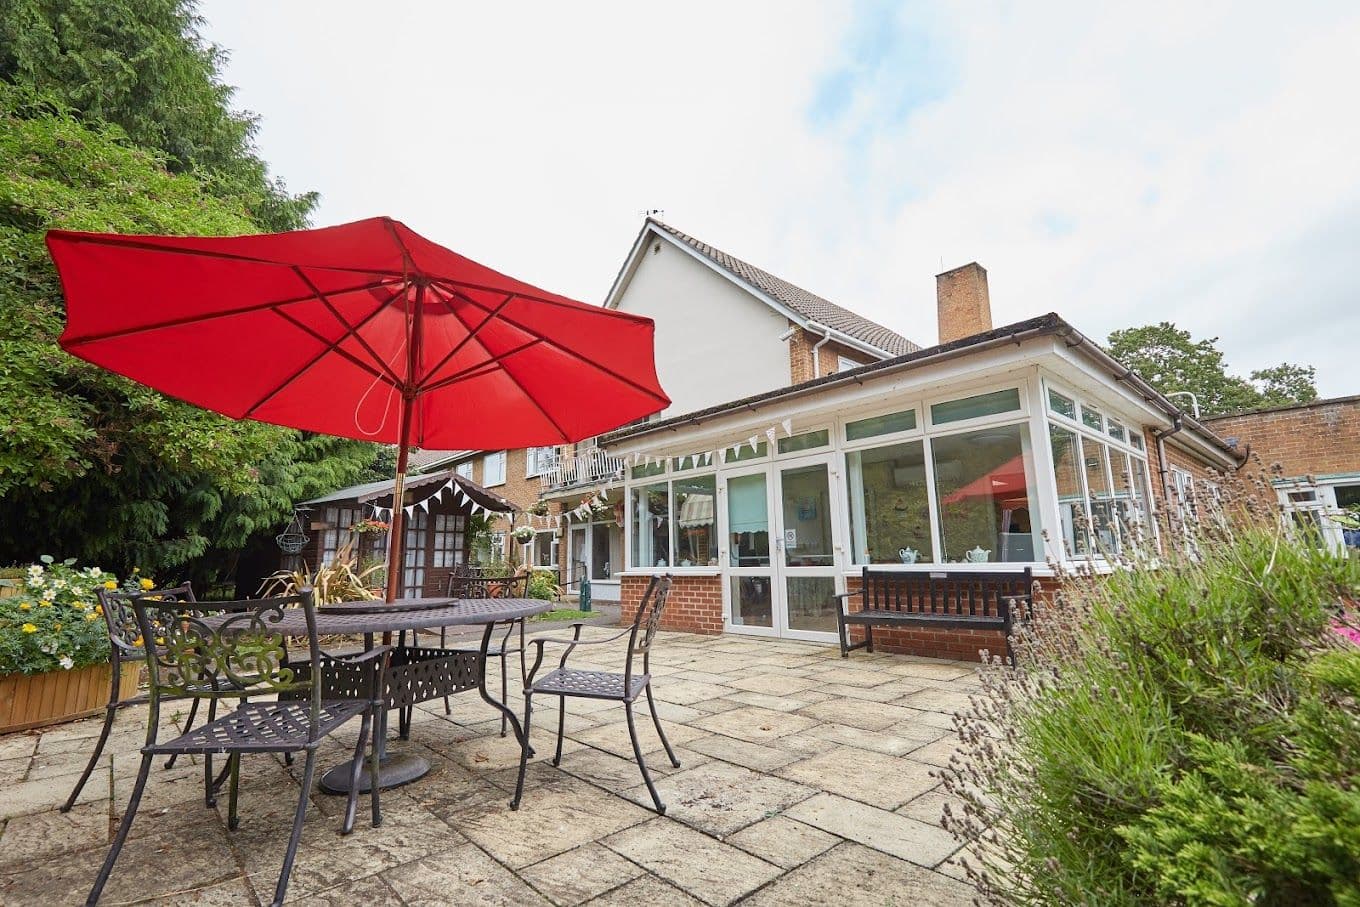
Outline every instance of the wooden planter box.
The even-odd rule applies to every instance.
[[[15,674],[0,676],[0,734],[64,722],[97,714],[107,705],[111,681],[111,664],[99,664],[71,670],[60,670],[43,674],[29,675]],[[136,689],[143,665],[139,659],[123,664],[121,685],[124,695]]]

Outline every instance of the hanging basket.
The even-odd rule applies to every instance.
[[[294,555],[300,553],[305,547],[309,539],[304,530],[299,512],[295,510],[292,520],[286,529],[274,538],[276,543],[284,554]]]
[[[511,534],[513,538],[522,545],[528,545],[532,543],[536,537],[537,533],[532,529],[528,527],[520,527]]]

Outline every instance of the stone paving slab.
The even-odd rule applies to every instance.
[[[501,738],[499,717],[472,694],[424,703],[415,710],[411,740],[391,742],[392,750],[422,754],[433,766],[425,779],[383,794],[384,824],[371,828],[364,798],[353,835],[338,835],[344,800],[313,791],[289,893],[290,905],[608,905],[965,904],[971,900],[956,842],[938,825],[946,797],[931,774],[953,753],[952,714],[977,687],[974,665],[863,652],[842,660],[834,647],[740,637],[659,633],[653,656],[656,704],[682,767],[669,765],[644,703],[637,710],[639,739],[668,814],[657,817],[635,762],[619,704],[576,699],[568,702],[562,766],[550,765],[557,729],[557,700],[544,696],[535,703],[533,745],[522,809],[508,810],[520,753],[514,738]],[[225,795],[215,810],[202,805],[202,760],[186,759],[169,772],[157,762],[129,841],[101,903],[232,905],[269,903],[299,791],[301,760],[289,769],[278,756],[255,756],[242,762],[241,828],[227,833]],[[101,728],[98,718],[0,738],[0,904],[82,903],[130,794],[148,713],[143,705],[121,711],[105,754],[74,811],[58,813]],[[317,757],[320,769],[348,758],[357,736],[356,722],[322,744]],[[600,646],[588,662],[603,670],[621,670],[625,653]],[[165,724],[183,723],[187,709],[174,709]],[[586,628],[584,639],[608,636],[608,628]]]

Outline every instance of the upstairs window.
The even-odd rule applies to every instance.
[[[506,480],[506,451],[503,450],[488,454],[483,459],[483,485],[489,487],[504,484]]]

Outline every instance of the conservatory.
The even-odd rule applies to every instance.
[[[1163,494],[1161,461],[1223,470],[1238,465],[1228,446],[1105,356],[1083,348],[1082,337],[1055,316],[982,334],[952,348],[936,348],[671,420],[625,429],[608,438],[611,454],[624,458],[626,471],[624,605],[628,607],[630,578],[671,572],[694,603],[677,628],[721,630],[830,641],[835,633],[837,598],[866,566],[902,571],[1011,570],[1023,564],[1042,576],[1057,561],[1083,560],[1098,565],[1140,539],[1155,544],[1152,511]]]

